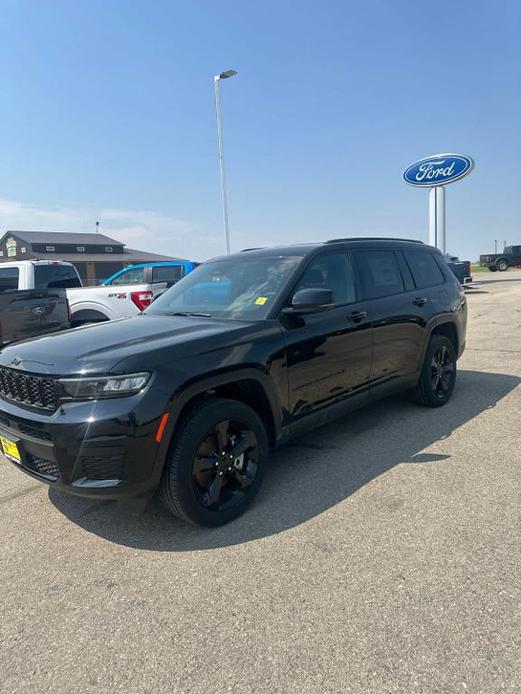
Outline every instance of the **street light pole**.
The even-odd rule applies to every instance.
[[[229,70],[214,76],[215,101],[219,160],[220,172],[221,191],[223,211],[223,218],[226,242],[226,253],[230,255],[230,242],[228,216],[228,209],[224,155],[224,151],[222,131],[221,103],[220,96],[220,83],[222,79],[226,79],[234,76],[238,73],[233,70]]]

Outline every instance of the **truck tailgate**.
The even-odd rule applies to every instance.
[[[5,344],[65,329],[70,326],[69,308],[67,302],[65,289],[43,289],[6,292],[0,294],[0,344]]]

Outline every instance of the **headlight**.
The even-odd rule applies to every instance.
[[[149,381],[151,373],[138,373],[129,375],[60,379],[59,382],[65,392],[64,399],[83,400],[94,400],[105,398],[121,397],[135,394],[142,390]]]

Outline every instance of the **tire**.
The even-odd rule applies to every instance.
[[[498,269],[494,266],[491,266],[487,269],[492,272],[496,272],[497,270]]]
[[[457,371],[457,357],[453,344],[447,337],[440,335],[432,335],[427,348],[418,384],[409,394],[410,398],[418,404],[428,407],[439,407],[445,405],[450,399],[455,386]],[[436,367],[435,364],[441,360],[441,361]]]
[[[223,525],[241,515],[251,503],[260,488],[268,455],[268,439],[266,430],[261,420],[253,410],[241,402],[222,398],[208,398],[189,411],[176,431],[174,443],[170,450],[160,484],[160,497],[164,506],[175,515],[185,521],[199,525],[213,527]],[[243,454],[236,455],[244,448]],[[228,457],[235,453],[233,460]]]
[[[509,266],[507,261],[503,259],[500,259],[496,264],[497,270],[501,272],[507,271]]]

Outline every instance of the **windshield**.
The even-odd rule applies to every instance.
[[[231,319],[260,320],[265,318],[283,284],[302,259],[298,257],[277,257],[275,258],[249,258],[210,262],[203,264],[159,297],[146,312],[148,313],[179,314],[194,314]]]

